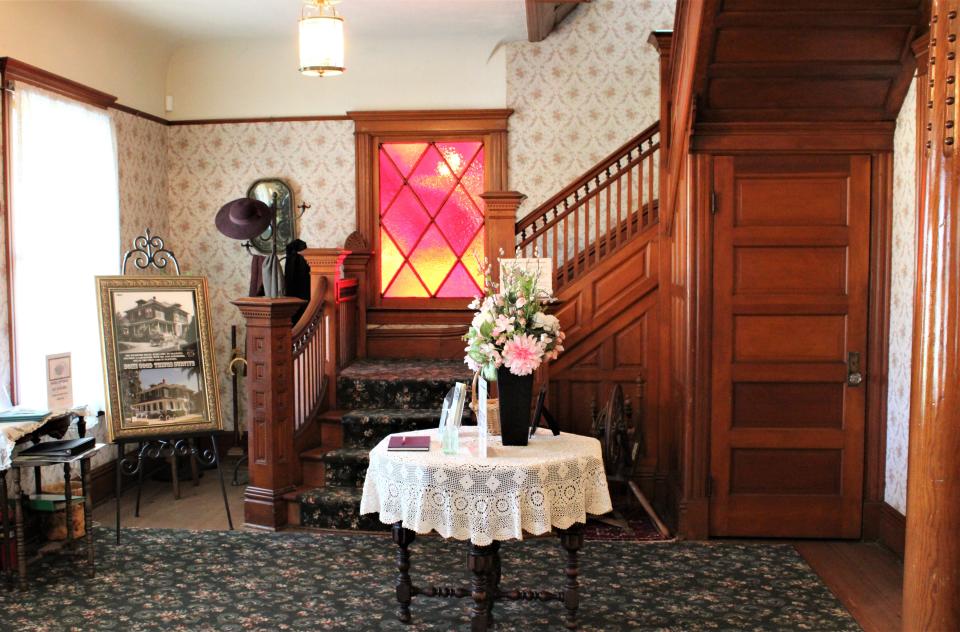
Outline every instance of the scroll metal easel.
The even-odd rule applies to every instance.
[[[189,458],[194,469],[198,463],[206,468],[216,465],[229,529],[234,530],[215,433],[209,435],[211,447],[202,450],[196,446],[195,438],[206,435],[189,434],[140,440],[138,449],[127,453],[125,449],[127,441],[117,440],[116,487],[116,543],[120,543],[122,476],[138,476],[135,514],[138,518],[143,483],[144,465],[145,459],[170,459],[175,495],[179,499],[179,484],[177,460],[181,458]],[[171,263],[176,275],[180,276],[180,265],[173,252],[166,248],[161,237],[153,235],[148,227],[143,235],[135,238],[132,249],[123,254],[121,273],[126,276],[128,263],[140,270],[154,269],[163,272]]]

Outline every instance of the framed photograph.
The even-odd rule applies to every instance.
[[[111,441],[214,432],[222,428],[215,356],[212,340],[206,279],[202,277],[165,276],[119,276],[97,277],[98,306],[101,329],[101,345],[106,386],[108,430]]]

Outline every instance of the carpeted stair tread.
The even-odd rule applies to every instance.
[[[343,448],[330,451],[324,456],[325,476],[325,486],[330,487],[349,487],[362,488],[364,483],[367,469],[369,465],[369,450],[365,447],[357,448]]]
[[[391,527],[380,522],[375,514],[361,516],[359,511],[362,489],[355,487],[330,486],[307,490],[298,496],[301,514],[301,526],[330,529],[374,531],[387,530]]]

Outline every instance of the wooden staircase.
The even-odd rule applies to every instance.
[[[359,516],[359,501],[368,462],[367,451],[392,432],[437,427],[440,401],[453,383],[472,378],[462,360],[378,360],[369,356],[365,266],[373,254],[353,235],[342,249],[309,249],[303,252],[312,270],[312,300],[292,331],[280,332],[282,318],[261,308],[260,299],[239,300],[248,319],[248,354],[251,345],[268,352],[254,358],[254,379],[248,381],[248,402],[288,398],[294,414],[292,427],[258,423],[255,409],[251,440],[251,481],[245,502],[246,523],[273,529],[289,524],[320,528],[372,530],[381,528],[377,520]],[[656,315],[659,166],[659,125],[654,123],[518,222],[513,220],[521,196],[514,192],[486,193],[488,231],[511,238],[518,257],[550,257],[558,315],[568,336],[565,353],[547,369],[551,387],[551,408],[565,430],[589,434],[591,401],[604,401],[615,384],[642,399],[641,386],[656,388]],[[642,483],[650,495],[657,472],[656,449],[641,457],[646,478]],[[648,434],[657,434],[655,408],[647,404]],[[264,346],[262,336],[269,336],[272,344]],[[283,415],[282,400],[275,409]]]

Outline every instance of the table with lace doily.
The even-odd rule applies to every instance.
[[[463,428],[458,455],[443,455],[436,430],[400,433],[407,436],[431,435],[431,449],[423,452],[387,451],[388,437],[372,449],[361,502],[361,514],[378,513],[381,522],[393,525],[393,539],[399,548],[397,589],[398,615],[403,622],[411,621],[410,607],[413,596],[473,597],[472,631],[487,630],[493,619],[493,604],[497,599],[562,601],[566,609],[566,628],[575,629],[579,604],[578,577],[578,555],[583,545],[583,529],[588,515],[599,515],[612,510],[599,442],[594,438],[565,433],[555,436],[542,429],[530,439],[529,446],[503,446],[495,436],[490,439],[486,459],[477,455],[476,428]],[[501,590],[500,542],[555,531],[565,552],[564,585],[560,591],[538,590]],[[433,531],[446,538],[469,541],[468,568],[472,574],[471,588],[413,586],[409,575],[410,547],[417,535]]]

